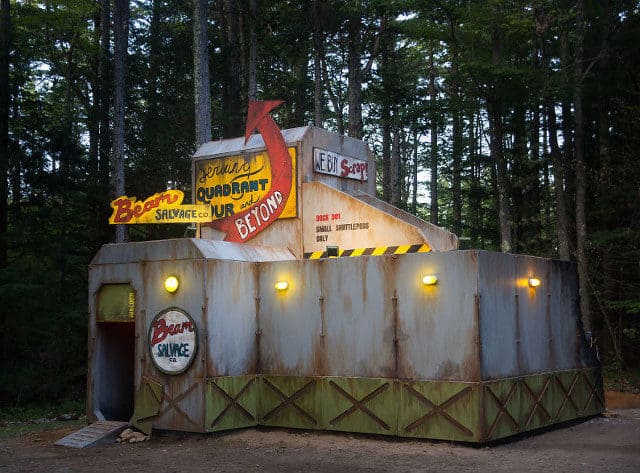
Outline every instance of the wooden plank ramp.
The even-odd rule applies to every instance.
[[[129,425],[128,422],[110,421],[98,421],[79,430],[55,442],[55,445],[76,448],[82,448],[91,447],[113,443],[122,431]]]

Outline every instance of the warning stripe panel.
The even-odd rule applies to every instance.
[[[432,248],[427,244],[416,244],[414,245],[388,246],[382,247],[362,248],[339,250],[337,257],[377,256],[386,255],[430,252]],[[327,251],[315,251],[317,252],[304,253],[304,259],[320,259],[329,257]]]

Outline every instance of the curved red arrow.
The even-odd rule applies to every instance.
[[[255,236],[276,220],[283,211],[289,197],[292,180],[292,170],[291,159],[281,132],[269,112],[283,102],[281,101],[250,101],[249,103],[245,136],[245,146],[255,128],[262,135],[270,160],[272,180],[269,192],[255,204],[239,213],[211,222],[209,225],[227,234],[223,240],[233,242],[243,242]]]

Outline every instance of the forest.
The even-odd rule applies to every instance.
[[[85,389],[87,320],[87,270],[93,256],[104,243],[185,236],[186,224],[131,226],[126,233],[108,225],[109,201],[122,194],[144,198],[168,188],[181,189],[191,199],[190,157],[201,142],[242,135],[248,99],[284,99],[273,115],[280,128],[314,125],[367,141],[377,159],[378,197],[459,235],[461,247],[518,253],[576,261],[579,276],[581,314],[585,330],[594,332],[604,365],[618,371],[640,367],[640,1],[627,0],[0,0],[0,406],[83,398]]]

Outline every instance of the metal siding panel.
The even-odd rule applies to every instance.
[[[548,261],[543,259],[523,256],[511,256],[516,272],[517,311],[519,335],[518,353],[520,364],[519,375],[525,375],[553,371],[555,362],[550,345],[549,295],[557,288],[551,286],[550,273]],[[528,278],[534,276],[541,279],[541,286],[534,288],[528,287]]]
[[[206,349],[208,354],[207,369],[207,376],[222,376],[252,374],[256,372],[257,352],[256,342],[257,320],[256,314],[257,280],[257,266],[253,263],[233,263],[211,260],[206,263],[206,301],[208,336]]]
[[[553,289],[551,293],[551,312],[550,316],[551,332],[551,343],[550,347],[554,352],[556,361],[554,369],[558,371],[589,366],[589,362],[582,357],[580,345],[584,343],[579,332],[579,316],[577,271],[575,263],[551,260],[550,283]]]
[[[402,379],[480,381],[477,325],[474,308],[478,274],[477,253],[472,251],[451,253],[425,253],[397,256],[397,272],[389,276],[387,283],[396,288],[398,303],[398,377]],[[427,274],[436,274],[439,282],[432,286],[423,286],[422,277]]]
[[[204,432],[205,409],[203,379],[205,375],[206,345],[206,335],[207,331],[206,320],[203,316],[204,300],[204,279],[205,261],[201,260],[172,260],[148,262],[142,265],[144,269],[144,286],[146,314],[142,337],[144,350],[139,354],[144,360],[144,374],[164,385],[165,398],[161,411],[154,423],[154,428],[200,432]],[[198,330],[198,354],[189,369],[180,375],[167,375],[160,372],[152,363],[148,345],[148,333],[151,322],[157,313],[170,307],[177,307],[187,312],[192,318]],[[176,275],[180,281],[180,288],[172,295],[163,289],[164,279],[170,275]]]
[[[480,322],[480,348],[482,376],[484,380],[510,377],[518,375],[519,371],[518,360],[518,343],[519,335],[516,315],[515,284],[517,275],[512,256],[484,251],[478,251],[480,308],[479,312]]]
[[[321,289],[318,278],[318,262],[291,261],[293,262],[279,262],[260,265],[259,278],[260,303],[259,308],[259,328],[260,332],[259,355],[261,373],[275,375],[312,376],[321,372],[323,353],[320,336],[322,329],[320,303]],[[282,279],[289,283],[288,290],[281,292],[275,291],[274,284]]]
[[[320,374],[335,376],[381,377],[395,377],[394,324],[392,300],[395,283],[395,260],[384,258],[363,257],[350,259],[332,260],[312,265],[318,270],[324,305],[323,319],[324,325],[324,343],[323,352],[326,362]]]

